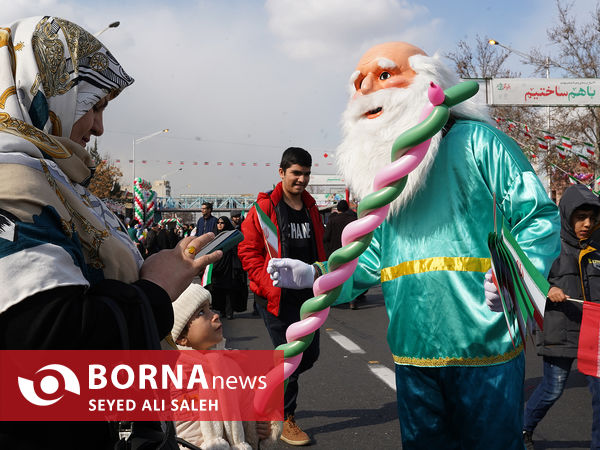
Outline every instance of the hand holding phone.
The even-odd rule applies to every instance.
[[[244,239],[243,235],[240,231],[236,230],[231,230],[229,231],[224,231],[220,233],[211,241],[199,250],[195,257],[195,259],[201,256],[206,255],[213,252],[217,250],[221,250],[225,252],[232,248],[239,243]]]

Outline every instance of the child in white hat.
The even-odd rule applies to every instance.
[[[176,301],[172,303],[174,312],[174,324],[171,333],[172,338],[180,349],[193,349],[197,350],[224,349],[223,329],[219,314],[210,309],[211,301],[211,293],[198,284],[191,284],[180,296]]]
[[[274,447],[281,432],[281,422],[193,421],[175,421],[177,436],[205,450],[238,449],[250,450],[259,448],[264,449]],[[210,309],[211,299],[210,293],[198,284],[191,284],[173,304],[174,316],[174,325],[170,335],[179,349],[186,350],[193,349],[197,350],[224,349],[223,331],[219,315]]]

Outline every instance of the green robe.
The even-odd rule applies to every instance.
[[[486,305],[483,286],[485,273],[490,267],[487,237],[493,229],[493,192],[496,196],[498,220],[505,220],[521,247],[539,271],[546,277],[552,262],[560,252],[558,208],[548,197],[535,173],[516,143],[499,130],[481,122],[458,120],[441,142],[437,156],[420,189],[411,201],[397,213],[391,216],[376,230],[370,248],[360,256],[357,270],[346,284],[338,302],[347,301],[366,289],[381,282],[390,323],[387,338],[396,363],[426,367],[491,365],[505,362],[517,356],[523,350],[519,336],[513,336],[514,346],[511,341],[504,315],[490,311]]]

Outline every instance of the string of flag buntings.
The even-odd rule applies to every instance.
[[[497,124],[498,128],[502,128],[510,133],[521,133],[525,139],[533,140],[535,147],[541,150],[550,150],[553,145],[561,160],[565,160],[568,152],[578,157],[580,163],[583,167],[590,168],[590,166],[597,164],[591,159],[595,154],[595,145],[591,143],[569,137],[556,134],[540,129],[533,129],[526,124],[508,119],[497,117],[493,117]],[[528,152],[532,158],[536,158],[537,154],[533,151]]]
[[[140,163],[143,164],[163,164],[177,166],[209,166],[238,167],[267,167],[271,166],[278,167],[280,162],[261,162],[227,161],[209,161],[171,160],[157,160],[153,159],[151,160],[136,160],[136,164]],[[116,159],[111,161],[117,165],[124,164],[133,164],[133,160],[129,159],[129,160]],[[322,163],[317,162],[313,163],[313,167],[328,166],[333,166],[333,161]],[[326,158],[331,155],[326,154],[322,156]]]
[[[500,117],[494,117],[498,128],[502,129],[510,134],[521,134],[525,139],[529,140],[528,144],[540,150],[548,151],[554,148],[561,159],[565,160],[568,152],[575,155],[583,167],[589,168],[598,164],[592,159],[596,152],[595,145],[592,143],[557,134],[541,129],[533,128],[524,123]],[[145,160],[135,161],[142,164],[163,164],[175,166],[200,166],[233,167],[278,167],[279,162],[215,161],[171,160]],[[117,165],[128,164],[133,164],[133,160],[114,159],[113,163]],[[333,166],[333,161],[319,163],[314,161],[313,167],[328,166]],[[537,158],[536,152],[529,150],[529,155],[533,158]],[[334,155],[325,153],[322,158],[327,158]]]

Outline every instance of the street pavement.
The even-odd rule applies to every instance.
[[[331,308],[329,316],[321,331],[321,353],[318,361],[312,369],[301,375],[296,421],[313,439],[312,449],[402,449],[399,423],[397,417],[393,370],[394,366],[386,341],[388,321],[380,286],[370,290],[358,310],[350,310],[347,304]],[[592,423],[591,399],[586,380],[574,367],[564,393],[537,428],[534,434],[535,449],[589,449]],[[223,319],[227,347],[238,349],[268,349],[273,348],[261,318],[252,314],[252,294],[250,294],[247,313],[236,313],[234,320]],[[536,355],[533,343],[528,339],[526,358],[525,400],[529,398],[542,377],[542,359]],[[280,441],[278,448],[293,448]]]

